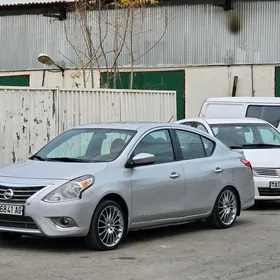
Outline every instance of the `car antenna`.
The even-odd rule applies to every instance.
[[[172,116],[169,120],[168,123],[171,121],[174,116],[173,114]]]

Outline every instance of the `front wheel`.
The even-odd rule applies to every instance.
[[[237,216],[238,208],[238,200],[237,196],[235,192],[232,188],[228,187],[226,187],[221,191],[216,200],[214,208],[209,220],[214,227],[219,228],[228,228],[232,226],[235,222]]]
[[[111,250],[117,247],[124,237],[126,231],[127,223],[125,215],[123,210],[117,202],[107,200],[109,201],[103,201],[99,204],[94,213],[91,223],[90,229],[88,234],[85,240],[87,244],[91,249],[98,250]]]

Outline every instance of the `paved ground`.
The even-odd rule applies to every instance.
[[[280,204],[264,204],[253,209],[245,211],[234,227],[228,230],[211,230],[202,225],[192,224],[162,229],[152,230],[130,234],[126,242],[117,250],[110,252],[92,252],[87,250],[83,243],[78,240],[47,240],[32,238],[24,238],[16,242],[0,243],[0,280],[54,280],[58,279],[77,280],[107,280],[112,279],[117,280],[152,279],[167,280],[187,279],[250,280],[279,279],[280,271]]]

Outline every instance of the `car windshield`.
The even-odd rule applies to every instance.
[[[280,148],[280,133],[275,128],[268,124],[259,123],[252,123],[240,124],[229,123],[225,124],[214,124],[210,125],[211,128],[216,138],[231,148],[252,149],[259,149]]]
[[[117,159],[137,132],[133,130],[105,129],[97,129],[74,129],[64,132],[46,145],[38,152],[29,159],[33,160],[48,161],[77,162],[108,162]]]

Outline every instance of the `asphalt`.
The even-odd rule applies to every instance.
[[[132,280],[136,279],[159,280],[215,279],[222,280],[250,280],[279,279],[280,271],[280,203],[265,203],[243,212],[237,221],[235,226],[226,230],[216,230],[210,229],[204,224],[190,224],[132,233],[128,236],[126,241],[116,250],[108,252],[99,252],[89,251],[81,240],[77,239],[50,240],[27,237],[17,241],[9,242],[0,241],[0,280],[63,280],[107,280],[111,279],[118,280]]]

